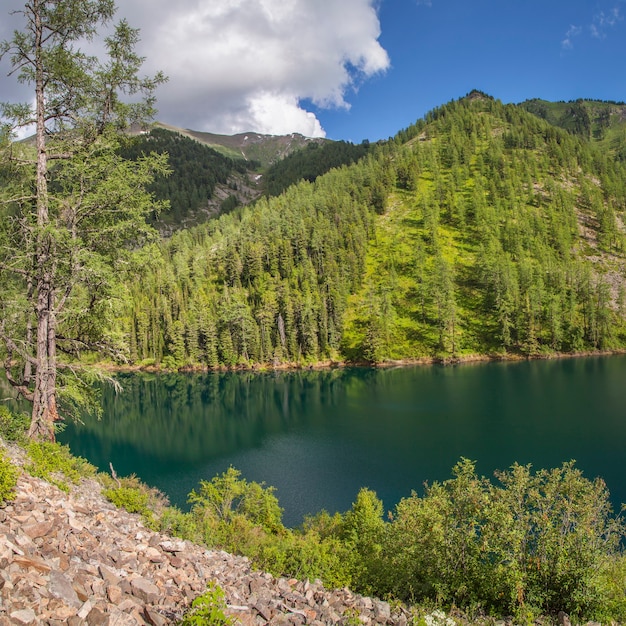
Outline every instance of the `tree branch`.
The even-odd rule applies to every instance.
[[[52,154],[48,155],[48,160],[67,160],[72,159],[74,155],[72,153],[66,152],[68,153],[62,153]]]
[[[111,344],[105,341],[95,341],[91,342],[80,339],[57,335],[58,342],[65,342],[70,344],[70,347],[65,347],[60,344],[58,346],[59,350],[69,355],[76,356],[82,351],[94,351],[106,354],[113,359],[127,362],[127,358],[121,351]],[[59,368],[63,367],[60,363]]]
[[[20,196],[22,197],[13,198],[5,200],[0,200],[0,204],[5,205],[11,204],[16,202],[31,201],[35,199],[35,195],[30,195],[28,196]]]
[[[14,163],[18,165],[27,165],[31,166],[36,164],[36,160],[32,159],[25,159],[12,156],[9,156],[9,160],[13,163]]]
[[[12,267],[3,263],[0,263],[0,270],[3,270],[17,274],[27,278],[28,278],[32,275],[27,271],[19,268]]]
[[[4,371],[5,369],[5,376],[7,380],[16,391],[28,401],[33,403],[34,397],[34,393],[24,385],[15,380],[9,368],[5,362]]]
[[[11,355],[14,352],[18,354],[25,362],[28,362],[32,365],[37,366],[37,362],[35,358],[30,355],[23,350],[5,333],[4,328],[4,321],[0,327],[0,339],[6,344],[7,350]]]

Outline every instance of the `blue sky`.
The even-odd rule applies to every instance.
[[[460,98],[475,87],[505,102],[518,102],[535,97],[551,100],[569,100],[581,97],[622,101],[626,99],[626,2],[563,0],[433,0],[429,3],[412,0],[383,0],[379,10],[381,33],[379,41],[390,57],[390,66],[385,72],[369,78],[361,84],[357,93],[345,96],[352,106],[349,110],[331,110],[313,108],[329,138],[354,140],[386,138],[421,117],[429,110],[452,99]]]
[[[626,101],[626,0],[176,0],[118,0],[118,18],[125,18],[142,33],[139,51],[145,58],[145,72],[165,71],[170,81],[158,90],[158,120],[186,128],[227,134],[252,131],[273,134],[299,133],[355,141],[385,139],[424,115],[429,110],[478,88],[505,102],[518,102],[534,97],[559,101],[582,97]],[[0,66],[0,100],[32,102],[32,90],[8,76],[7,59]],[[10,12],[23,7],[25,0],[2,0],[5,13],[0,10],[0,40],[9,37],[12,30],[22,28],[18,15]],[[97,41],[90,51],[98,51]]]

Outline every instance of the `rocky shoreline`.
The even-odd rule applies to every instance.
[[[402,607],[391,608],[388,603],[354,594],[348,589],[326,590],[321,583],[280,578],[252,570],[248,559],[205,548],[149,530],[138,516],[116,508],[101,495],[99,483],[85,479],[68,493],[22,471],[13,500],[0,509],[0,626],[38,624],[51,625],[128,626],[143,625],[162,626],[176,623],[212,580],[223,589],[228,607],[225,612],[246,626],[266,624],[312,625],[354,623],[357,617],[363,624],[407,624],[409,613]]]

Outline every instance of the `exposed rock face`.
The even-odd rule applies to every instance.
[[[20,478],[16,499],[0,511],[0,626],[33,624],[107,626],[163,625],[177,622],[195,597],[204,592],[208,582],[214,581],[224,590],[231,614],[244,625],[271,624],[323,624],[346,623],[358,616],[364,624],[407,624],[407,615],[399,609],[392,611],[387,603],[359,596],[345,589],[328,592],[317,582],[280,579],[252,570],[247,559],[214,551],[146,529],[138,517],[116,508],[102,497],[97,482],[85,481],[69,495],[46,482],[25,474]]]

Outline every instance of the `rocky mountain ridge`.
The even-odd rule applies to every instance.
[[[21,472],[14,500],[0,510],[0,626],[36,624],[59,625],[161,626],[178,622],[195,598],[201,595],[212,580],[224,590],[227,606],[225,612],[243,625],[280,624],[315,624],[354,623],[356,617],[364,624],[407,624],[408,612],[398,607],[392,611],[388,603],[357,595],[346,589],[329,591],[321,583],[280,578],[252,570],[248,559],[205,548],[147,529],[138,516],[116,508],[100,494],[100,486],[94,480],[84,480],[67,494],[45,481]],[[17,465],[22,462],[17,448],[9,451]]]
[[[229,135],[220,134],[183,128],[156,121],[155,126],[175,132],[195,140],[234,159],[242,159],[246,161],[257,161],[261,167],[266,167],[287,156],[313,143],[320,144],[330,140],[320,138],[310,138],[297,133],[293,133],[282,135],[272,135],[255,132],[248,132]]]

